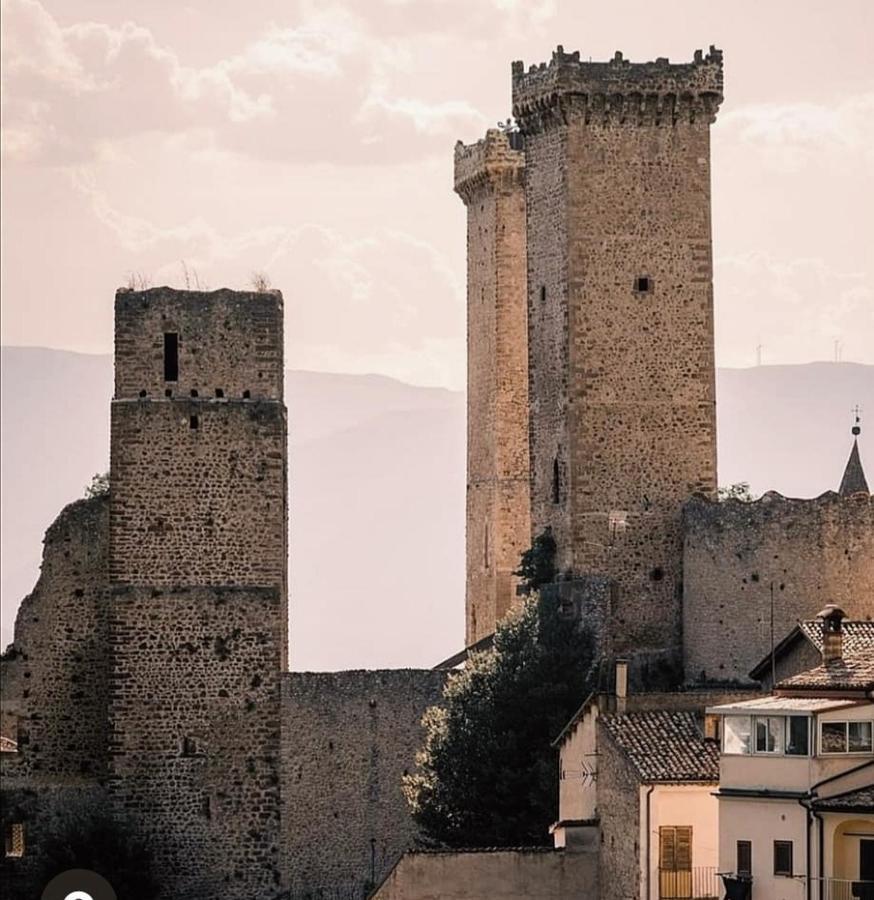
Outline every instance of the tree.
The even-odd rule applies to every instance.
[[[548,827],[556,820],[558,809],[558,763],[551,744],[591,688],[594,654],[592,636],[574,619],[561,614],[557,597],[545,595],[529,598],[497,627],[493,650],[472,654],[464,670],[451,676],[444,691],[442,705],[428,709],[422,721],[426,734],[424,747],[418,756],[419,771],[404,778],[404,790],[415,817],[429,842],[452,846],[503,846],[548,844]]]
[[[549,526],[535,538],[531,548],[523,552],[520,562],[520,567],[513,574],[522,579],[518,589],[520,594],[528,596],[537,591],[540,587],[553,581],[557,575],[554,562],[557,546]]]
[[[720,502],[732,499],[744,502],[751,502],[755,499],[750,490],[750,486],[748,482],[736,482],[727,487],[719,487],[717,493],[717,497]]]
[[[84,869],[98,873],[108,880],[119,898],[126,900],[153,900],[159,895],[159,885],[154,873],[153,858],[145,843],[135,835],[127,824],[114,818],[104,811],[91,809],[84,804],[75,802],[63,810],[47,829],[39,845],[39,866],[36,875],[37,882],[42,886],[59,874],[71,869]]]
[[[108,471],[101,474],[97,473],[93,476],[90,484],[85,487],[85,497],[89,499],[101,496],[109,492],[110,488],[110,475]]]

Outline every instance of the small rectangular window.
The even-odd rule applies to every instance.
[[[636,276],[634,283],[634,291],[637,293],[650,293],[652,290],[653,281],[649,276]]]
[[[5,856],[8,858],[20,858],[24,856],[25,846],[25,832],[23,823],[11,823],[6,827],[5,842]]]
[[[545,302],[546,298],[546,287],[541,285],[540,290],[540,300],[541,302]]]
[[[793,842],[789,841],[774,841],[774,874],[777,875],[791,877],[793,874]]]
[[[196,415],[190,415],[190,429],[199,429],[199,417]]]
[[[786,721],[785,738],[786,738],[785,751],[786,755],[809,756],[809,727],[810,719],[806,716],[789,716]]]
[[[726,716],[724,720],[723,753],[733,755],[740,755],[749,754],[751,749],[751,725],[749,716]]]
[[[738,840],[736,846],[736,871],[738,875],[752,875],[752,845],[750,841],[742,840]]]
[[[780,753],[783,749],[783,729],[784,721],[783,717],[771,716],[760,716],[755,718],[756,728],[755,753]]]
[[[164,333],[164,378],[165,382],[174,382],[178,381],[178,373],[179,369],[178,358],[178,333]]]
[[[872,752],[872,722],[858,721],[858,722],[848,722],[848,748],[850,753],[863,752]]]

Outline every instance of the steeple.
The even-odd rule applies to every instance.
[[[858,436],[861,432],[859,411],[858,406],[855,411],[855,422],[852,428],[852,433],[854,437],[853,445],[839,489],[839,495],[848,496],[857,493],[869,494],[869,489],[862,465],[858,447]]]

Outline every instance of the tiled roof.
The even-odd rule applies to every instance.
[[[626,755],[643,782],[683,783],[716,783],[719,779],[719,749],[715,742],[705,740],[698,726],[696,715],[691,712],[650,711],[617,715],[603,715],[599,720],[617,745]]]
[[[873,785],[825,798],[816,800],[813,806],[818,810],[837,810],[842,811],[847,810],[874,813],[874,785]]]
[[[713,714],[734,714],[756,712],[771,714],[805,712],[820,712],[845,708],[851,708],[865,702],[857,699],[843,699],[816,697],[787,697],[779,695],[763,695],[752,700],[729,703],[708,707],[706,711]]]
[[[842,652],[845,658],[866,655],[874,656],[874,621],[845,620],[842,623],[843,638],[842,643]],[[822,637],[822,622],[818,620],[800,622],[798,626],[811,643],[821,652],[823,644]]]
[[[778,691],[812,690],[868,692],[874,689],[874,656],[860,656],[852,658],[845,658],[821,665],[781,681],[777,686]]]

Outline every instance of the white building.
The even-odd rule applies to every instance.
[[[719,793],[719,869],[737,878],[728,886],[738,896],[759,900],[874,900],[874,644],[855,644],[852,655],[843,655],[842,610],[832,606],[822,611],[822,664],[779,682],[773,695],[710,707],[707,712],[719,717],[721,742]]]

